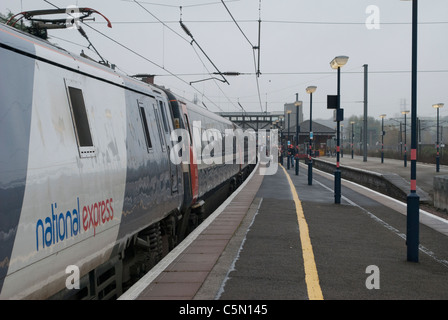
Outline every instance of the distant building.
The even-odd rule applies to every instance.
[[[335,129],[330,128],[326,126],[315,121],[313,121],[312,124],[313,140],[314,148],[316,156],[322,156],[326,154],[328,147],[327,142],[335,137],[336,133]],[[310,122],[307,120],[300,123],[299,140],[299,157],[303,158],[306,157],[309,140],[309,128]],[[296,130],[295,126],[290,126],[289,137],[287,136],[288,132],[287,125],[283,133],[283,146],[286,147],[287,141],[294,142],[296,138]]]

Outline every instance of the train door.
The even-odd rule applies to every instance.
[[[196,151],[193,140],[192,129],[194,128],[190,124],[190,120],[188,115],[187,106],[181,102],[182,111],[183,115],[183,119],[185,126],[189,133],[190,137],[190,144],[189,148],[190,158],[189,156],[190,161],[189,166],[190,164],[190,176],[192,203],[195,203],[198,198],[199,192],[199,176],[197,160]]]
[[[164,142],[166,145],[166,153],[168,158],[170,173],[171,194],[178,192],[178,166],[170,161],[170,153],[173,143],[170,138],[170,134],[171,130],[167,116],[167,111],[166,106],[162,100],[158,100],[158,106],[153,107],[155,108],[156,119],[158,123],[159,128],[163,131],[163,135],[165,139]],[[160,112],[160,116],[161,120],[159,120],[159,114],[157,111],[158,109]]]

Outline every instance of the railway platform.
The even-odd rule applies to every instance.
[[[334,204],[333,175],[313,169],[313,185],[308,185],[306,165],[301,164],[298,176],[293,169],[287,170],[280,165],[275,175],[260,176],[257,171],[230,198],[181,244],[135,285],[121,296],[121,300],[324,300],[433,300],[448,299],[448,221],[420,209],[420,239],[419,262],[406,262],[406,204],[397,200],[343,179],[341,204]]]
[[[350,154],[345,154],[340,160],[341,166],[345,168],[356,168],[383,175],[392,181],[398,187],[402,189],[405,194],[409,193],[410,187],[410,171],[411,161],[408,159],[405,163],[403,158],[402,160],[385,158],[382,164],[380,157],[367,157],[365,162],[363,156],[359,156],[355,155],[352,159]],[[444,165],[440,165],[439,172],[436,172],[436,165],[432,164],[417,162],[417,190],[422,201],[428,202],[432,202],[433,198],[433,179],[435,176],[448,175],[448,166]],[[335,164],[336,162],[336,157],[326,157],[316,158],[319,161]]]

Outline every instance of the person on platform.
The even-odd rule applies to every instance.
[[[288,147],[288,161],[290,161],[291,165],[291,167],[294,167],[294,160],[295,150],[293,145],[291,143]]]

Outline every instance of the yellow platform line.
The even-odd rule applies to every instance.
[[[304,263],[305,275],[305,279],[307,287],[308,296],[310,300],[323,300],[323,296],[321,288],[319,283],[319,279],[312,246],[307,223],[304,214],[302,206],[294,185],[289,175],[283,166],[280,165],[284,172],[288,180],[295,204],[300,234],[300,238]]]

